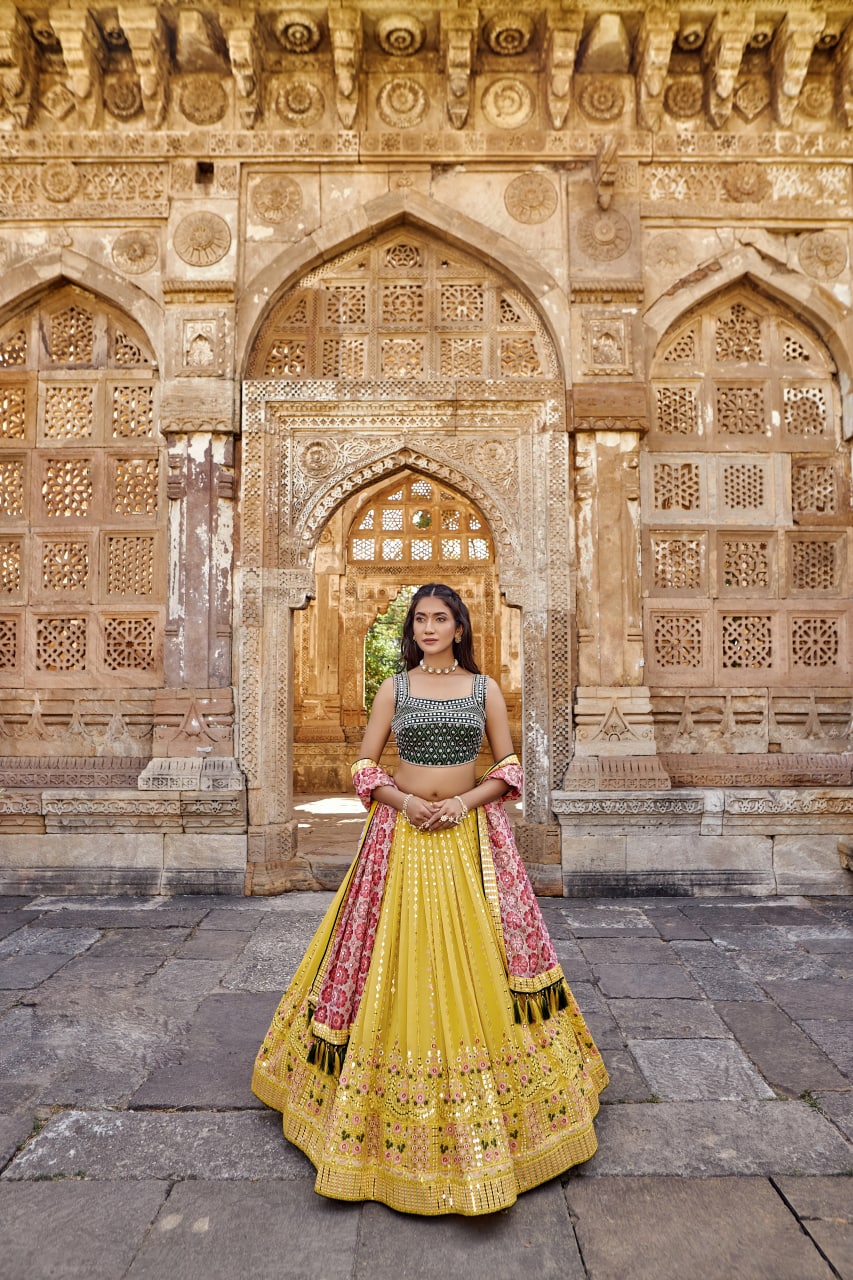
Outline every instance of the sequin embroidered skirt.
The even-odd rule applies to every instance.
[[[284,1135],[307,1154],[317,1169],[316,1191],[343,1200],[379,1200],[398,1210],[428,1215],[486,1213],[510,1206],[518,1195],[594,1155],[597,1144],[593,1126],[600,1092],[608,1082],[606,1069],[570,990],[567,1005],[544,1020],[517,1022],[502,953],[483,890],[476,813],[450,832],[420,833],[401,818],[396,822],[370,968],[338,1077],[313,1060],[309,995],[327,950],[352,880],[351,870],[320,926],[278,1008],[255,1062],[252,1086],[257,1097],[282,1113]]]

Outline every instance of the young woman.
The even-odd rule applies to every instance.
[[[608,1075],[562,972],[512,836],[502,801],[519,798],[523,773],[513,749],[501,690],[475,666],[469,611],[453,589],[431,583],[416,591],[404,625],[401,647],[403,671],[380,685],[353,774],[355,789],[369,811],[357,856],[277,1010],[254,1065],[253,1091],[282,1114],[285,1136],[307,1153],[317,1169],[316,1191],[345,1200],[375,1199],[407,1212],[480,1214],[508,1207],[524,1191],[591,1157],[597,1146],[592,1122]],[[402,762],[393,777],[377,764],[392,732]],[[474,769],[484,732],[496,763],[478,783]]]

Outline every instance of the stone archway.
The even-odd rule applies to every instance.
[[[316,549],[331,518],[349,499],[399,472],[420,472],[457,489],[483,513],[494,539],[498,589],[507,604],[520,610],[523,681],[521,750],[526,774],[525,821],[541,827],[550,820],[550,791],[568,763],[570,751],[570,548],[567,523],[568,457],[563,391],[556,354],[544,326],[528,300],[490,267],[408,227],[387,232],[306,275],[286,294],[261,327],[248,362],[244,407],[240,545],[235,628],[240,760],[249,780],[250,826],[249,887],[259,893],[301,883],[293,858],[293,614],[316,595]]]

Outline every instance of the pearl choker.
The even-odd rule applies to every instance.
[[[432,674],[452,674],[458,667],[459,663],[455,659],[452,665],[446,668],[433,668],[426,665],[422,657],[419,664],[421,668],[425,673]]]

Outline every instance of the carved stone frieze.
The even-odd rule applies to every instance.
[[[276,91],[274,101],[275,112],[284,123],[292,127],[307,128],[316,123],[323,115],[325,108],[325,100],[321,88],[312,81],[304,77],[289,77]]]
[[[684,787],[710,786],[719,787],[851,786],[852,780],[853,757],[849,754],[755,754],[684,754],[664,753],[658,758],[670,777],[673,786]]]
[[[776,213],[807,216],[818,207],[839,215],[852,209],[849,174],[845,165],[829,163],[818,166],[772,162],[759,165],[752,160],[732,165],[715,163],[653,163],[641,170],[641,197],[656,214],[680,215],[690,209],[717,208],[731,212],[742,211],[744,216],[758,216],[765,201],[772,200]]]

